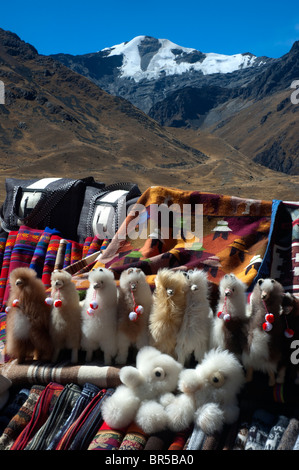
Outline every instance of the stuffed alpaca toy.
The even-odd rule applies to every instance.
[[[51,308],[45,304],[46,292],[44,285],[33,269],[21,267],[13,270],[10,275],[10,293],[7,306],[6,345],[6,350],[7,354],[21,363],[27,358],[38,360],[50,360],[53,348],[49,331],[50,323],[50,316]]]
[[[246,288],[245,284],[238,279],[234,274],[225,274],[219,284],[219,292],[220,296],[217,308],[217,314],[214,318],[211,334],[211,347],[220,347],[228,350],[236,355],[241,360],[243,350],[246,344],[248,323],[247,308],[245,293]]]
[[[113,395],[103,402],[102,414],[104,419],[109,426],[115,429],[119,429],[127,427],[131,422],[135,421],[137,425],[141,427],[145,433],[150,434],[164,430],[167,426],[168,420],[166,413],[162,404],[164,394],[175,392],[177,388],[178,380],[182,367],[175,359],[168,355],[162,353],[155,348],[150,346],[146,346],[137,353],[136,360],[136,367],[130,366],[124,366],[120,371],[120,379],[122,384],[117,387]]]
[[[195,269],[186,273],[187,286],[186,299],[186,307],[183,318],[182,324],[177,336],[175,351],[177,360],[185,367],[190,363],[190,359],[193,354],[196,361],[200,362],[209,348],[212,312],[209,302],[209,292],[207,275],[204,271]]]
[[[186,295],[188,287],[186,277],[182,271],[173,271],[165,268],[158,271],[155,280],[155,289],[153,297],[153,306],[150,316],[149,327],[151,338],[151,344],[162,352],[171,356],[176,357],[175,351],[177,340],[177,336],[183,323],[183,319],[186,308]]]
[[[86,351],[86,361],[91,361],[94,351],[101,349],[104,354],[104,361],[106,365],[111,365],[112,359],[116,354],[116,339],[115,335],[117,324],[117,289],[113,272],[105,268],[95,268],[90,271],[88,278],[89,284],[82,310],[82,327],[81,348]]]
[[[54,351],[52,361],[56,362],[62,349],[71,349],[71,362],[74,363],[78,362],[78,352],[80,347],[81,335],[81,307],[79,301],[79,295],[73,282],[71,274],[62,270],[57,270],[52,272],[51,277],[51,296],[45,300],[52,306],[50,328],[50,333],[54,347]]]
[[[129,268],[121,273],[119,282],[118,297],[117,328],[117,355],[115,360],[117,364],[126,364],[130,346],[134,347],[138,350],[149,343],[148,323],[152,304],[152,295],[150,287],[142,270],[138,268]]]
[[[250,316],[247,345],[242,354],[242,361],[247,373],[247,380],[251,381],[253,377],[253,372],[257,370],[268,374],[269,378],[269,386],[273,386],[276,381],[276,374],[282,359],[282,351],[284,338],[284,334],[288,334],[287,327],[282,308],[282,303],[284,292],[282,285],[274,279],[259,279],[254,288],[250,300]]]
[[[212,349],[206,353],[201,363],[197,365],[195,369],[184,369],[180,374],[178,385],[181,394],[178,395],[170,394],[164,396],[164,404],[168,418],[168,425],[171,430],[179,432],[186,429],[193,423],[201,428],[203,432],[209,435],[222,430],[224,424],[231,424],[238,419],[239,413],[238,394],[245,383],[242,365],[233,353],[218,348]]]

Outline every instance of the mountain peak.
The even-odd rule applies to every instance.
[[[100,52],[105,52],[107,57],[118,56],[123,56],[123,62],[120,68],[120,76],[123,78],[129,78],[137,82],[143,79],[152,80],[156,79],[162,76],[177,75],[181,75],[187,72],[200,72],[204,75],[219,73],[229,73],[241,69],[256,65],[257,57],[251,54],[242,54],[226,55],[214,53],[204,53],[193,48],[189,48],[180,46],[167,39],[158,39],[148,36],[137,36],[131,40],[105,49]]]

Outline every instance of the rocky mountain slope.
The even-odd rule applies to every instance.
[[[294,134],[297,118],[298,107],[294,107],[287,98],[291,95],[290,85],[292,81],[299,78],[299,42],[295,43],[289,53],[278,59],[263,57],[256,57],[249,53],[227,56],[219,54],[205,53],[192,49],[179,46],[169,41],[145,36],[140,36],[128,42],[90,54],[75,56],[59,54],[54,57],[72,69],[85,76],[113,95],[123,97],[145,112],[163,126],[207,130],[226,139],[228,143],[240,150],[250,159],[260,163],[274,170],[296,175],[299,173],[298,164],[299,150]],[[242,126],[238,125],[241,120]]]
[[[35,178],[50,176],[66,176],[76,178],[90,175],[106,184],[121,181],[134,181],[144,190],[151,185],[170,186],[185,190],[195,190],[255,198],[268,199],[276,198],[293,199],[298,191],[298,183],[295,178],[266,169],[262,173],[260,164],[252,164],[246,155],[236,150],[221,137],[202,132],[177,134],[178,129],[164,127],[122,98],[111,96],[87,78],[73,71],[52,58],[40,55],[34,47],[24,42],[14,33],[0,30],[0,79],[5,85],[5,104],[0,104],[0,202],[5,198],[4,182],[6,177]]]

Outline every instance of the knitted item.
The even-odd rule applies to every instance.
[[[80,395],[72,409],[65,423],[61,427],[58,431],[53,437],[46,450],[54,450],[64,435],[80,415],[84,410],[90,402],[100,391],[98,387],[90,383],[86,383],[83,387]]]
[[[2,434],[8,424],[15,414],[17,414],[19,410],[26,400],[28,398],[29,390],[25,389],[22,389],[17,395],[13,397],[12,401],[8,401],[5,407],[1,410],[0,419],[0,434]]]
[[[277,449],[279,445],[283,435],[289,423],[289,418],[286,418],[288,417],[281,415],[283,416],[279,416],[277,420],[271,428],[264,447],[264,450],[275,450]]]
[[[251,423],[249,428],[248,435],[245,446],[245,450],[263,450],[267,440],[267,438],[275,420],[275,416],[267,411],[259,409],[254,412]]]
[[[87,450],[118,450],[123,440],[127,430],[127,428],[118,430],[112,429],[105,421],[99,429],[96,434],[89,446]]]
[[[144,450],[167,450],[173,440],[174,436],[174,433],[170,431],[166,430],[165,430],[149,436],[145,446]]]
[[[138,425],[134,422],[133,421],[128,428],[119,448],[119,450],[143,450],[145,447],[148,437]]]
[[[84,409],[77,419],[74,422],[67,431],[57,446],[55,450],[87,450],[89,445],[97,431],[103,422],[101,411],[103,400],[109,396],[114,392],[114,389],[109,389],[107,390],[103,389],[96,395]]]
[[[299,450],[299,445],[298,446],[298,449],[295,449],[296,443],[298,439],[298,444],[299,444],[299,421],[297,418],[291,418],[289,421],[287,426],[282,436],[278,446],[276,450]]]
[[[81,391],[80,386],[73,384],[67,384],[62,391],[57,400],[52,411],[47,420],[35,435],[33,439],[29,442],[25,448],[25,450],[46,450],[50,442],[61,426],[63,426],[80,395]]]
[[[185,445],[189,435],[190,435],[190,429],[184,431],[176,433],[168,449],[172,451],[183,450],[184,446]]]
[[[202,429],[199,426],[195,425],[190,438],[187,448],[187,450],[201,450],[206,435]]]
[[[29,390],[29,395],[27,399],[16,414],[12,418],[3,432],[0,438],[0,450],[9,450],[12,446],[17,438],[29,422],[31,418],[36,404],[39,398],[45,387],[41,385],[35,385]]]
[[[35,406],[33,414],[30,421],[18,437],[11,448],[11,450],[23,450],[31,439],[34,437],[37,432],[43,425],[47,420],[54,406],[56,401],[63,389],[62,385],[50,382],[40,396]]]

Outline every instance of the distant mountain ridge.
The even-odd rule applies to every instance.
[[[245,110],[262,100],[288,90],[293,80],[299,79],[299,41],[295,42],[289,53],[277,59],[266,57],[257,57],[250,53],[239,53],[231,56],[211,53],[204,53],[195,49],[179,46],[166,39],[158,39],[146,36],[138,36],[130,41],[93,53],[76,56],[61,54],[52,56],[71,69],[87,77],[110,94],[123,97],[164,126],[185,128],[206,129],[215,133],[221,127],[221,136],[234,146],[237,142],[231,138],[231,127],[229,122]],[[292,130],[295,108],[284,103],[284,114],[288,113],[289,123],[280,136],[279,126],[269,128],[262,139],[256,142],[254,132],[252,136],[249,157],[273,169],[293,174],[299,174],[299,148],[294,139],[289,146],[288,137]],[[242,130],[244,139],[258,126],[258,120]],[[271,109],[264,113],[270,113],[272,120],[275,115]],[[259,119],[264,123],[266,119],[263,114]],[[279,119],[279,105],[276,117]],[[241,143],[240,150],[245,151]]]

